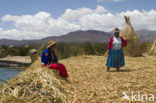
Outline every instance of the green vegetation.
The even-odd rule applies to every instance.
[[[6,50],[7,51],[9,55],[16,56],[25,56],[29,55],[29,50],[31,50],[33,48],[37,49],[39,46],[40,45],[31,45],[29,46],[15,46],[17,47],[14,46],[10,48],[11,47],[6,46],[2,46],[1,48]]]
[[[59,59],[62,59],[67,58],[72,56],[85,55],[104,55],[105,51],[106,53],[107,44],[105,43],[86,42],[84,43],[57,43],[57,46],[56,53]],[[40,51],[44,51],[42,50],[46,49],[46,45],[42,45],[40,49],[38,50]],[[39,52],[39,55],[41,55],[41,52]]]
[[[107,47],[107,43],[90,42],[80,43],[70,43],[58,42],[57,45],[56,53],[59,59],[62,59],[67,58],[72,56],[89,55],[96,55],[101,56],[99,55],[104,55],[104,54],[106,51]],[[1,48],[7,50],[9,55],[20,56],[27,56],[29,55],[29,51],[32,49],[36,49],[38,51],[38,55],[41,56],[42,53],[46,47],[47,46],[46,43],[41,45],[40,44],[36,45],[22,46],[21,46],[10,48],[6,46],[2,46]],[[148,51],[152,44],[152,42],[143,42],[141,46],[142,52],[144,53]]]
[[[66,43],[60,42],[56,44],[58,45],[57,46],[56,53],[59,59],[62,59],[67,58],[72,56],[85,55],[104,55],[104,54],[106,51],[107,44],[105,43],[90,42],[80,43]],[[41,55],[44,50],[45,48],[46,50],[46,44],[41,44],[43,45],[30,45],[26,47],[27,46],[22,46],[14,47],[10,48],[6,46],[2,46],[3,49],[7,50],[9,55],[21,56],[25,56],[29,55],[29,50],[32,49],[37,49],[39,57]]]

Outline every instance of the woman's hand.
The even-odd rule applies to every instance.
[[[43,69],[45,67],[47,66],[44,64],[42,64]]]
[[[111,50],[107,50],[108,55],[109,53],[109,51]]]
[[[127,38],[125,37],[122,38],[125,40],[127,40]]]
[[[51,62],[51,64],[60,64],[57,62]]]

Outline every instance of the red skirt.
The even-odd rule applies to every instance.
[[[49,65],[50,69],[53,69],[58,70],[61,76],[67,78],[68,76],[67,70],[66,69],[64,65],[62,64],[51,64]]]

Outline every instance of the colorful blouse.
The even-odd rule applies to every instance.
[[[112,49],[116,50],[120,50],[122,47],[121,48],[122,42],[122,41],[120,37],[114,37],[113,44],[113,45]]]
[[[107,50],[109,50],[113,47],[113,43],[114,39],[115,36],[112,36],[108,44]],[[122,48],[127,46],[128,43],[127,40],[126,40],[122,37],[120,37],[122,42],[121,48],[122,46]]]
[[[56,55],[54,51],[53,52],[49,52],[49,50],[47,49],[45,49],[41,56],[41,63],[47,65],[48,63],[48,65],[52,63],[58,62],[58,60]]]

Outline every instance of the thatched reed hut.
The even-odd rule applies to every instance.
[[[3,58],[8,56],[8,52],[4,49],[0,49],[0,58]]]
[[[9,48],[14,48],[16,46],[13,45],[11,45],[7,48],[11,49]]]
[[[12,55],[19,55],[20,51],[13,45],[11,45],[7,48],[9,49],[9,54]]]
[[[35,49],[31,49],[29,52],[29,53],[31,60],[32,64],[36,59],[37,61],[38,57],[37,50]]]
[[[124,29],[120,32],[120,36],[122,36],[126,38],[128,42],[128,45],[125,49],[124,47],[124,51],[125,55],[132,56],[132,57],[141,56],[142,55],[141,42],[140,38],[139,37],[136,33],[134,29],[131,24],[130,19],[128,16],[125,16],[126,25],[125,25]]]
[[[27,48],[30,47],[28,44],[23,47]]]

